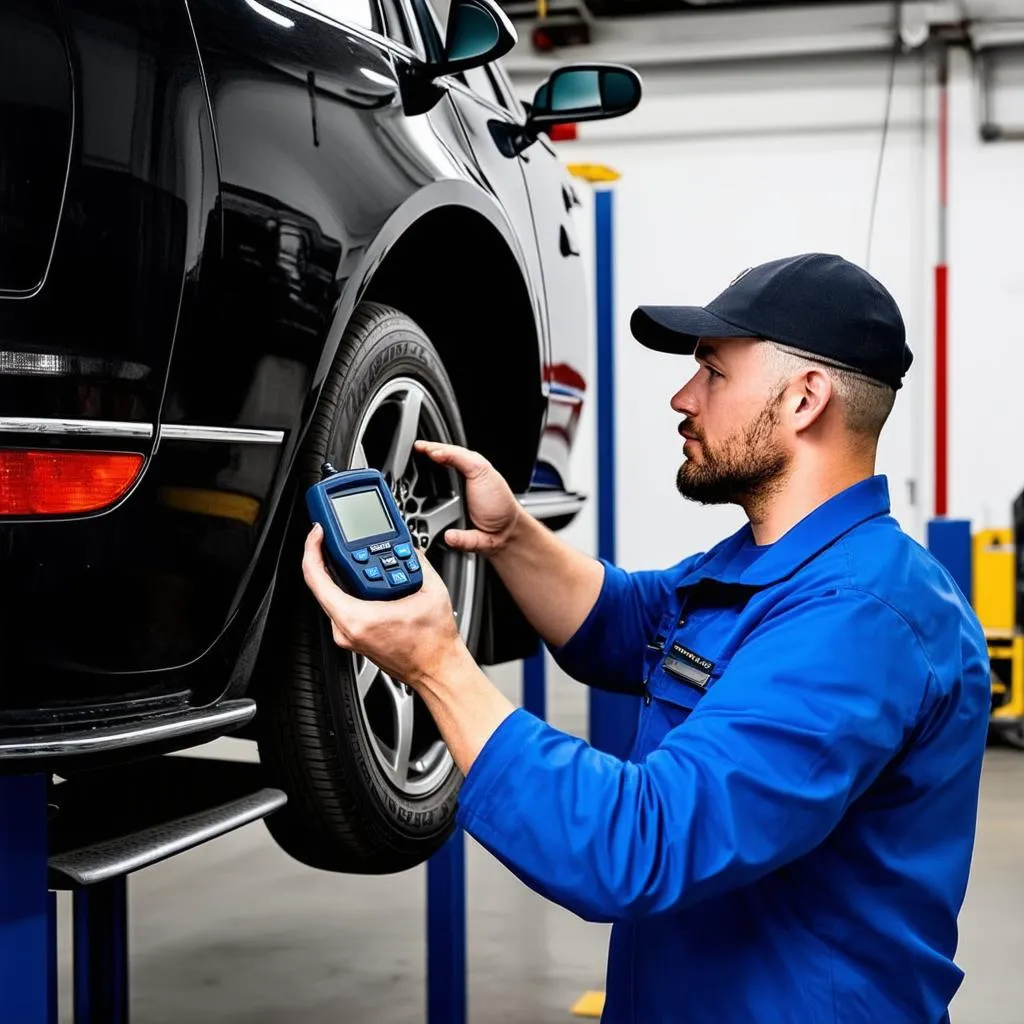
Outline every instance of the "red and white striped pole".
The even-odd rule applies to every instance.
[[[948,158],[949,140],[949,121],[948,92],[949,64],[948,50],[944,47],[940,50],[939,69],[939,194],[938,256],[935,272],[935,516],[946,517],[948,508],[948,274],[947,253],[949,174]]]

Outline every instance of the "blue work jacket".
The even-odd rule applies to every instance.
[[[963,974],[954,962],[958,916],[968,879],[990,702],[987,645],[974,612],[943,567],[890,517],[886,478],[876,475],[831,498],[770,546],[756,547],[748,525],[716,547],[664,571],[628,573],[607,564],[599,599],[576,634],[552,655],[573,677],[592,685],[639,695],[634,747],[626,760],[603,753],[517,708],[495,731],[468,772],[459,799],[458,821],[530,887],[589,921],[613,922],[603,1020],[614,1024],[933,1024],[943,1020]]]

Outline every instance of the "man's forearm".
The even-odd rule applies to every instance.
[[[496,688],[479,667],[465,646],[460,643],[444,650],[443,654],[418,677],[413,684],[424,701],[459,769],[465,776],[488,740],[505,718],[515,710],[515,706]]]
[[[572,548],[524,510],[510,540],[501,551],[491,556],[491,563],[527,619],[548,644],[557,647],[568,641],[584,621],[600,594],[604,571],[600,562]]]

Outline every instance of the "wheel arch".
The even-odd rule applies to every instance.
[[[358,285],[350,290],[353,306],[368,299],[398,308],[423,329],[439,352],[459,400],[469,445],[490,459],[517,492],[528,488],[540,440],[545,407],[542,386],[543,339],[538,325],[540,298],[526,268],[518,239],[494,200],[466,182],[444,181],[422,190],[391,217],[363,262],[364,271]],[[504,392],[515,400],[495,411],[495,399]],[[346,323],[351,313],[349,309],[339,320]]]

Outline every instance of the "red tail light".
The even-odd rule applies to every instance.
[[[98,510],[113,503],[128,490],[137,477],[143,464],[143,455],[135,453],[40,451],[0,451],[0,515],[34,515],[80,513]]]

